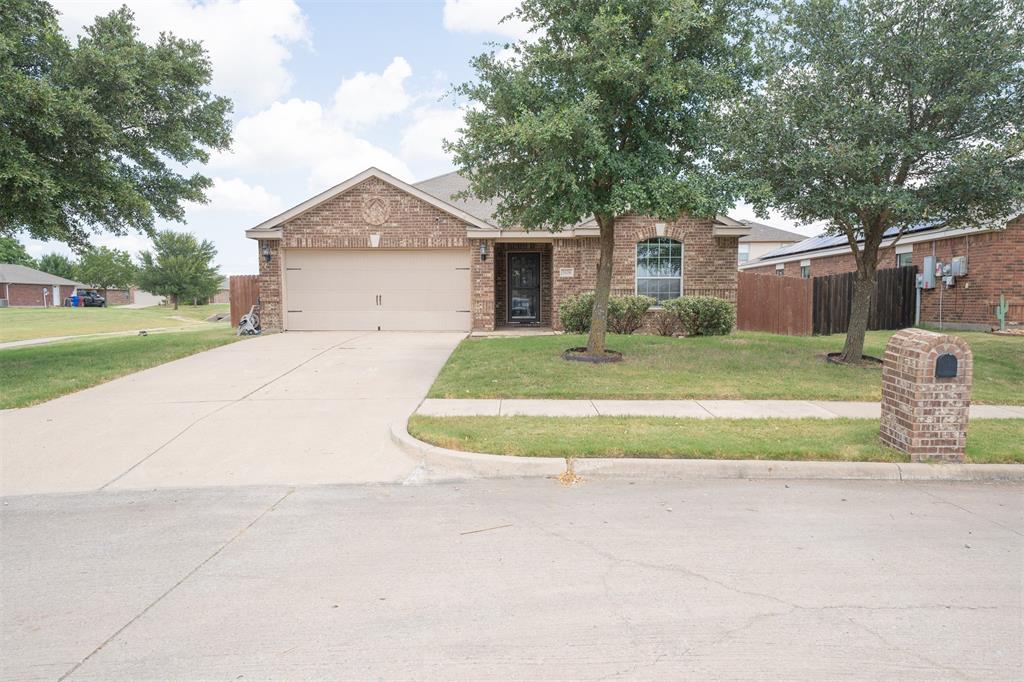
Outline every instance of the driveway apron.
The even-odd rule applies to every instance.
[[[403,480],[415,470],[417,463],[390,442],[388,424],[413,412],[462,335],[457,333],[310,332],[272,335],[225,346],[144,371],[37,406],[0,412],[0,495],[85,491],[97,489],[384,482]]]

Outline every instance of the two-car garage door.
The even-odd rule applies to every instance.
[[[470,329],[470,257],[468,249],[429,250],[377,250],[288,249],[285,253],[285,328],[291,330],[450,330],[465,331]]]

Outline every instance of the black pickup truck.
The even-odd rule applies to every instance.
[[[106,307],[106,303],[105,298],[99,295],[96,291],[86,290],[79,290],[77,293],[78,298],[82,306],[87,307]],[[71,299],[69,298],[65,301],[65,305],[71,305]]]

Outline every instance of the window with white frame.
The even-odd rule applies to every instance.
[[[896,267],[902,267],[912,265],[913,245],[896,246]]]
[[[805,279],[810,278],[810,270],[811,266],[809,258],[800,262],[800,273],[801,277]]]
[[[777,264],[775,268],[775,274],[778,276],[784,276],[785,274],[785,265],[783,264]]]
[[[745,263],[749,261],[750,253],[750,248],[749,244],[739,244],[738,249],[738,261],[740,264]]]
[[[683,245],[678,241],[664,237],[656,237],[638,243],[636,247],[636,294],[652,297],[658,302],[680,297],[682,293],[682,259]]]

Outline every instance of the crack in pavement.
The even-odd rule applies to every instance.
[[[995,520],[966,508],[958,504],[945,499],[934,493],[926,488],[907,482],[907,485],[916,491],[927,495],[943,503],[951,506],[1003,529],[1019,536],[1024,537],[1024,533]]]
[[[210,417],[226,409],[247,399],[254,394],[260,391],[327,353],[347,343],[368,335],[368,332],[338,342],[313,355],[284,372],[238,398],[230,401],[224,401],[224,404],[211,411],[200,416],[187,425],[158,447],[115,477],[96,489],[102,491],[126,476],[141,465],[173,443],[198,424]]]
[[[239,530],[212,553],[200,562],[138,613],[58,678],[58,682],[65,680],[136,622],[145,615],[166,597],[179,587],[253,527],[267,514],[273,511],[290,496],[295,492],[295,488],[289,488],[287,492],[257,515],[252,521]]]

